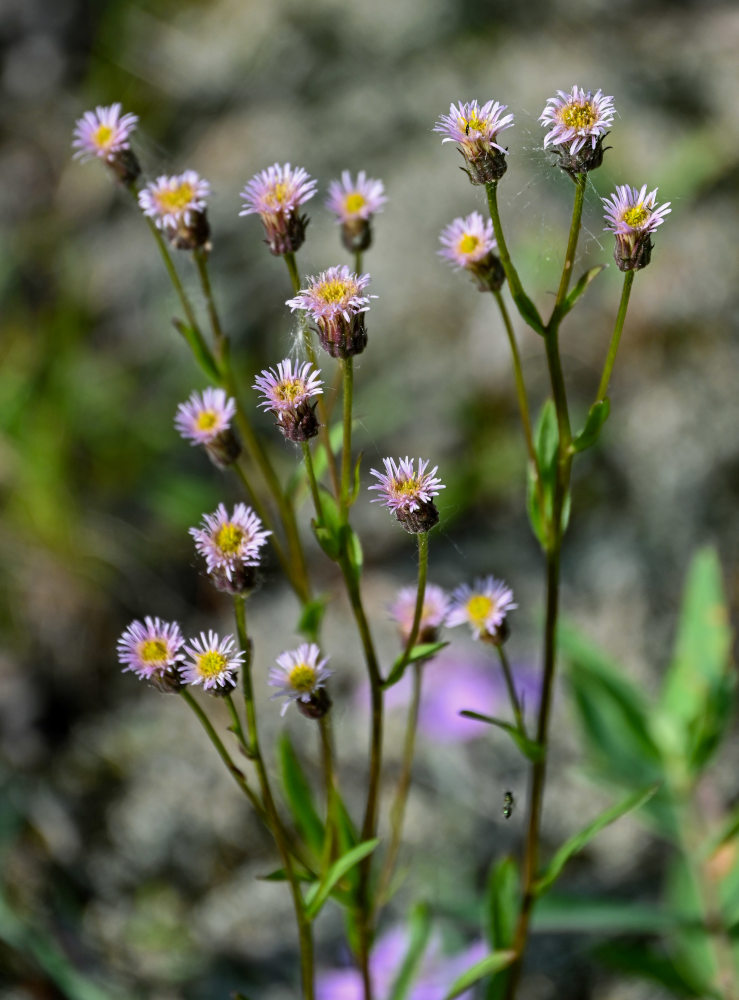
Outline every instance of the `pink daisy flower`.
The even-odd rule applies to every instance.
[[[210,193],[210,184],[193,170],[188,170],[181,174],[170,176],[163,175],[145,186],[138,194],[139,204],[144,214],[152,219],[159,229],[175,229],[182,225],[189,226],[193,223],[195,214],[204,212],[206,208],[206,200]]]
[[[229,428],[236,411],[235,400],[227,396],[223,389],[208,387],[201,393],[194,391],[187,401],[178,405],[174,423],[176,428],[182,437],[190,441],[194,445],[207,445]]]
[[[379,482],[367,488],[371,490],[376,490],[382,495],[373,498],[372,502],[381,502],[390,509],[408,532],[416,534],[427,531],[437,523],[439,515],[432,498],[446,487],[436,475],[438,466],[427,472],[428,460],[418,459],[418,471],[414,466],[415,461],[407,457],[398,461],[388,457],[383,459],[385,469],[383,473],[371,468],[370,472]]]
[[[506,618],[507,613],[517,607],[513,600],[513,592],[504,582],[497,580],[492,576],[476,579],[472,586],[464,584],[454,590],[451,596],[451,604],[446,623],[450,628],[467,623],[471,628],[476,639],[497,638]]]
[[[323,393],[319,370],[312,370],[312,363],[296,364],[294,368],[290,359],[286,359],[279,363],[276,370],[272,368],[264,370],[256,377],[253,388],[261,392],[263,398],[259,406],[276,413],[278,426],[286,438],[298,442],[306,441],[317,434],[319,425],[314,412],[315,404],[310,403],[311,398]]]
[[[442,142],[455,142],[465,158],[470,169],[468,173],[472,182],[476,184],[486,184],[499,180],[506,171],[505,155],[508,151],[496,141],[500,133],[514,124],[513,114],[503,114],[507,107],[491,100],[480,106],[477,100],[465,103],[451,104],[449,115],[441,115],[433,129],[444,136]]]
[[[287,699],[281,710],[283,716],[292,700],[306,705],[316,698],[317,691],[325,687],[325,683],[331,675],[331,671],[325,668],[328,658],[318,659],[321,655],[319,647],[313,643],[303,643],[297,649],[283,652],[277,659],[277,664],[269,670],[268,685],[279,688],[273,698],[285,697]]]
[[[190,535],[194,538],[197,551],[205,558],[207,569],[210,574],[222,572],[229,582],[240,568],[258,566],[260,561],[259,551],[271,532],[263,529],[261,520],[251,508],[242,503],[237,503],[230,518],[222,502],[214,513],[204,515],[201,528],[189,528]]]
[[[449,597],[441,587],[428,583],[425,590],[418,636],[418,642],[435,642],[439,629],[445,624],[450,604]],[[413,586],[401,588],[388,611],[398,626],[401,639],[404,643],[409,639],[414,617],[417,595],[417,588]]]
[[[76,121],[72,146],[76,151],[73,156],[83,162],[97,157],[111,163],[116,155],[130,148],[129,136],[135,129],[139,118],[131,112],[121,115],[122,105],[117,102],[109,106],[97,106],[94,111],[87,111]]]
[[[180,650],[184,641],[178,624],[164,621],[146,616],[143,623],[137,619],[129,625],[118,640],[117,647],[117,654],[124,672],[132,671],[141,679],[150,680],[163,677],[172,673],[175,666],[184,657]]]
[[[366,177],[365,171],[359,171],[356,182],[353,181],[349,171],[342,171],[341,180],[331,180],[328,190],[329,196],[325,204],[328,209],[336,215],[338,224],[359,220],[369,220],[371,216],[382,210],[382,206],[386,203],[387,199],[384,193],[383,181]]]
[[[493,235],[493,225],[490,219],[484,221],[479,212],[475,211],[465,218],[458,217],[443,230],[439,238],[443,249],[437,252],[452,264],[456,270],[471,269],[495,249],[497,245]]]
[[[286,302],[292,311],[306,312],[316,323],[322,345],[332,357],[347,357],[361,352],[366,345],[367,339],[363,314],[370,309],[370,300],[376,296],[363,294],[370,281],[370,274],[357,275],[346,264],[329,268],[317,276],[308,278],[308,287]]]
[[[303,244],[307,217],[298,215],[297,211],[299,206],[315,196],[317,183],[302,167],[292,168],[290,164],[276,164],[254,176],[247,184],[241,194],[244,204],[239,216],[259,214],[266,231],[268,247],[274,255],[294,252]]]
[[[646,266],[650,262],[652,248],[651,235],[662,223],[666,214],[671,212],[670,202],[660,206],[656,205],[657,188],[648,193],[646,184],[639,189],[625,185],[617,187],[615,194],[602,199],[605,207],[606,230],[613,232],[616,236],[614,256],[621,271],[637,270]]]
[[[545,149],[548,145],[569,145],[569,155],[573,156],[588,143],[593,151],[611,126],[615,115],[612,96],[604,96],[600,89],[594,94],[574,85],[570,93],[558,91],[557,96],[548,98],[547,103],[539,119],[543,126],[550,129],[544,140]]]
[[[236,686],[238,668],[243,665],[244,652],[238,650],[234,637],[229,635],[221,639],[214,631],[209,631],[207,635],[202,631],[199,639],[193,639],[185,648],[188,659],[179,666],[180,675],[186,684],[195,685],[202,684],[204,690],[215,689],[226,689],[225,694]]]

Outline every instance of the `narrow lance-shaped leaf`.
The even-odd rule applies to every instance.
[[[533,762],[541,759],[543,755],[543,748],[536,742],[528,738],[514,725],[506,721],[469,710],[462,710],[459,714],[466,718],[492,725],[505,731],[515,743],[521,753],[528,759]]]
[[[581,452],[595,444],[599,436],[600,432],[610,413],[610,402],[607,397],[598,401],[590,408],[584,427],[574,438],[571,445],[572,452]]]
[[[542,877],[537,880],[534,887],[537,894],[544,892],[558,877],[569,859],[585,847],[601,830],[629,812],[639,808],[655,794],[659,784],[653,784],[628,796],[620,802],[608,808],[581,830],[566,841],[555,854]]]
[[[601,264],[591,268],[582,274],[568,294],[564,302],[560,313],[560,317],[564,317],[573,307],[592,281],[605,269],[605,265]]]
[[[320,853],[324,839],[324,826],[314,805],[312,791],[287,733],[285,731],[279,740],[278,749],[282,781],[287,801],[299,831],[314,852]]]
[[[513,950],[495,952],[487,956],[469,969],[455,980],[450,989],[445,995],[444,1000],[452,1000],[468,990],[486,976],[499,972],[511,965],[517,955]]]
[[[450,644],[445,641],[417,644],[411,649],[406,659],[405,653],[400,654],[396,659],[387,678],[383,683],[383,688],[389,688],[399,681],[402,677],[406,666],[411,663],[423,661],[432,657],[439,651]]]
[[[411,912],[409,923],[409,944],[402,963],[393,983],[388,1000],[406,1000],[424,954],[428,943],[431,931],[431,915],[428,905],[421,903],[414,906]]]
[[[379,839],[372,839],[361,843],[353,848],[340,858],[330,867],[322,881],[312,886],[306,896],[306,916],[311,920],[315,918],[337,884],[351,869],[374,850],[379,843]]]

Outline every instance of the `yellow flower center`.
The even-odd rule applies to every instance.
[[[366,200],[362,194],[358,192],[351,192],[345,197],[344,204],[345,211],[348,213],[357,213],[365,206]]]
[[[219,529],[215,537],[215,541],[218,548],[224,553],[228,555],[237,553],[245,534],[243,529],[238,525],[228,522]]]
[[[411,496],[416,494],[419,489],[419,483],[416,477],[412,477],[405,480],[393,480],[392,487],[392,491],[399,496]]]
[[[160,209],[164,212],[174,214],[184,211],[188,207],[192,201],[195,193],[192,184],[185,182],[175,188],[171,189],[166,189],[157,193],[157,199]]]
[[[475,628],[483,629],[488,617],[494,606],[494,602],[490,597],[480,594],[474,594],[467,602],[466,608],[470,622]]]
[[[277,182],[263,198],[268,207],[278,210],[283,207],[288,197],[289,191],[289,185],[285,182]]]
[[[460,253],[465,254],[473,254],[479,246],[481,242],[479,238],[472,234],[465,233],[458,242],[457,248]]]
[[[317,294],[324,302],[331,304],[338,304],[351,297],[353,290],[352,285],[347,281],[336,279],[337,280],[328,281],[319,286],[316,290]]]
[[[138,648],[138,654],[140,659],[146,663],[154,663],[166,661],[168,658],[168,651],[167,644],[161,639],[149,639],[142,642]]]
[[[458,120],[458,127],[467,134],[471,131],[483,132],[487,125],[486,119],[481,119],[474,111],[468,118],[460,117]]]
[[[598,117],[593,106],[589,101],[582,104],[576,103],[567,104],[560,114],[560,119],[564,125],[577,130],[591,128],[596,122]]]
[[[105,124],[100,124],[92,136],[92,140],[95,145],[102,149],[107,149],[114,137],[114,129]]]
[[[198,655],[196,664],[199,675],[205,679],[216,677],[222,673],[226,668],[228,664],[227,657],[221,653],[214,650],[210,650],[202,654]]]
[[[291,403],[303,393],[303,385],[301,381],[297,379],[284,380],[276,385],[274,392],[278,400],[285,402]]]
[[[211,410],[202,410],[199,414],[196,420],[196,427],[202,431],[207,431],[211,430],[216,426],[218,419],[217,414]]]
[[[651,212],[644,206],[643,202],[629,208],[622,214],[622,221],[634,228],[639,228],[649,219]]]
[[[296,691],[302,693],[308,693],[312,691],[315,685],[316,675],[315,669],[306,663],[302,662],[293,667],[289,675],[289,682],[291,687]]]

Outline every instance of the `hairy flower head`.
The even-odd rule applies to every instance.
[[[570,93],[558,91],[556,96],[548,98],[547,103],[539,119],[542,125],[550,129],[544,140],[545,149],[548,145],[569,145],[569,155],[574,156],[588,142],[593,150],[611,126],[615,115],[612,96],[604,96],[600,89],[593,93],[574,85]]]
[[[180,651],[184,641],[178,624],[167,622],[147,616],[143,622],[136,620],[129,625],[118,640],[117,653],[119,661],[123,666],[123,672],[132,671],[140,678],[147,680],[164,679],[166,675],[172,675],[178,661],[182,660],[183,655]]]
[[[202,684],[204,690],[221,688],[230,690],[236,685],[236,672],[241,665],[245,654],[238,650],[234,637],[229,635],[221,639],[215,631],[201,632],[199,639],[194,639],[184,648],[188,658],[178,668],[185,684],[196,685]]]
[[[159,229],[176,228],[181,225],[188,226],[192,224],[195,213],[202,213],[206,208],[206,200],[210,193],[210,183],[193,170],[188,170],[181,174],[169,176],[163,175],[146,185],[138,194],[139,204],[144,214],[152,219]]]
[[[315,697],[318,690],[325,687],[325,683],[332,673],[325,666],[329,658],[319,659],[321,655],[319,647],[313,643],[303,643],[297,649],[283,652],[269,672],[268,684],[279,689],[273,698],[283,697],[287,699],[281,710],[283,716],[291,701],[308,703]]]
[[[237,503],[230,518],[222,502],[214,513],[204,515],[201,528],[190,528],[189,532],[195,540],[196,549],[205,559],[208,573],[222,572],[228,580],[232,579],[234,573],[240,568],[258,566],[260,561],[260,550],[271,532],[263,529],[262,522],[251,508],[242,503]]]

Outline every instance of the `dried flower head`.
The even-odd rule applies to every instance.
[[[121,114],[122,106],[119,102],[107,107],[97,106],[94,111],[87,111],[76,122],[72,147],[76,149],[75,158],[86,161],[97,157],[111,163],[117,154],[130,148],[129,136],[135,129],[139,118],[133,113]]]
[[[319,647],[313,643],[303,643],[295,650],[285,651],[277,659],[277,665],[269,670],[268,684],[280,689],[273,697],[283,697],[287,699],[281,710],[283,716],[291,701],[295,701],[302,710],[311,717],[321,717],[331,704],[323,690],[331,672],[325,668],[328,658],[318,659],[321,655]],[[316,716],[312,713],[317,710],[321,713]]]
[[[450,604],[449,597],[441,587],[428,583],[425,590],[418,636],[418,641],[423,643],[436,641],[439,629],[445,624]],[[416,586],[401,588],[389,610],[391,616],[397,624],[401,639],[405,643],[409,638],[414,617],[417,595]]]
[[[214,513],[204,515],[202,527],[189,529],[198,551],[205,559],[208,572],[218,588],[239,593],[254,586],[254,568],[260,564],[260,550],[271,532],[263,529],[262,522],[251,508],[242,503],[237,503],[230,518],[225,507],[221,502]]]
[[[493,233],[493,224],[489,218],[486,222],[476,210],[466,218],[458,217],[444,229],[440,235],[440,241],[443,248],[437,253],[452,264],[456,270],[466,269],[475,279],[481,291],[491,290],[496,291],[502,286],[505,276],[500,260],[493,251],[497,246]]]
[[[184,641],[178,624],[167,622],[146,616],[143,623],[137,620],[133,621],[119,638],[117,645],[117,654],[124,671],[132,671],[140,678],[148,681],[161,690],[166,691],[175,691],[181,686],[176,669],[178,661],[183,660],[183,655],[180,651]]]
[[[317,276],[308,278],[308,287],[286,302],[292,311],[304,311],[315,321],[322,345],[331,356],[344,358],[360,353],[366,345],[367,339],[363,314],[370,309],[370,300],[376,296],[362,294],[370,281],[370,274],[358,275],[350,270],[347,264],[330,268]]]
[[[433,130],[444,135],[443,142],[456,142],[469,167],[468,174],[473,184],[485,184],[499,180],[507,168],[505,157],[507,150],[496,141],[499,134],[514,124],[513,114],[503,115],[507,107],[491,100],[485,103],[481,108],[475,100],[467,103],[451,104],[449,115],[441,115]]]
[[[87,111],[76,121],[72,146],[76,151],[73,156],[82,161],[98,158],[102,159],[112,170],[121,182],[127,184],[133,183],[141,173],[140,167],[136,158],[130,147],[129,137],[135,129],[139,118],[131,112],[121,115],[122,105],[117,102],[109,106],[97,106],[94,111]]]
[[[380,211],[387,200],[382,181],[366,177],[364,170],[358,173],[356,182],[353,181],[349,171],[342,171],[341,180],[332,180],[329,185],[329,196],[326,202],[326,207],[337,216],[337,221],[342,227],[342,243],[349,252],[355,252],[367,250],[372,242],[371,219],[373,215]]]
[[[513,592],[504,582],[497,580],[492,576],[476,579],[472,586],[464,584],[454,590],[451,596],[451,605],[447,619],[447,626],[452,627],[463,624],[469,624],[475,638],[491,641],[501,641],[506,637],[504,625],[508,611],[518,607],[513,601]]]
[[[258,406],[277,413],[279,430],[290,440],[301,442],[307,440],[318,432],[318,423],[314,413],[315,403],[311,404],[309,399],[323,393],[322,384],[319,378],[320,370],[312,370],[312,363],[296,364],[294,368],[291,359],[285,359],[279,363],[276,370],[272,368],[263,370],[255,379],[253,388],[261,392],[263,399]]]
[[[616,236],[615,259],[621,271],[637,270],[646,266],[650,261],[652,248],[651,235],[664,220],[664,215],[671,213],[670,202],[660,206],[656,205],[657,188],[648,193],[646,184],[639,189],[624,185],[618,187],[610,197],[602,199],[605,207],[606,230],[613,232]]]
[[[569,147],[556,150],[560,157],[560,166],[572,176],[601,166],[603,153],[602,142],[612,124],[615,114],[612,97],[603,95],[600,89],[594,94],[575,85],[569,94],[559,90],[556,97],[549,97],[540,118],[541,125],[549,129],[544,140],[544,146]]]
[[[202,684],[204,690],[211,690],[215,693],[227,694],[236,686],[237,672],[242,663],[245,654],[238,650],[234,637],[230,635],[220,639],[217,633],[210,631],[206,634],[202,631],[199,639],[193,639],[185,648],[188,659],[180,665],[179,670],[185,684],[195,685]]]
[[[382,459],[386,470],[383,473],[371,468],[370,473],[380,481],[368,488],[380,492],[380,496],[373,498],[373,502],[383,503],[393,512],[409,533],[419,533],[427,531],[437,523],[439,515],[432,498],[446,487],[436,475],[438,467],[434,467],[430,472],[426,472],[429,461],[418,458],[418,471],[414,470],[415,461],[407,457],[396,461],[390,457]]]
[[[254,176],[247,184],[241,194],[245,204],[239,215],[259,214],[266,231],[268,245],[274,256],[297,251],[304,241],[307,218],[298,214],[297,208],[315,195],[317,184],[302,167],[294,168],[289,164],[276,164]]]

